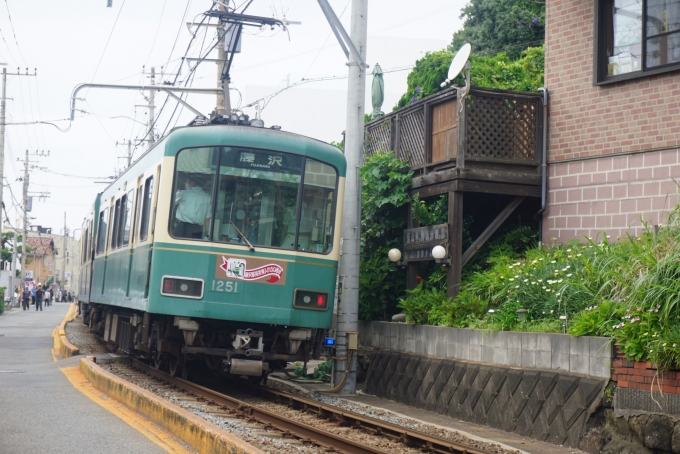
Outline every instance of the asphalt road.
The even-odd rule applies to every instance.
[[[77,366],[79,357],[54,362],[52,355],[53,341],[52,332],[61,322],[69,307],[69,303],[56,303],[40,312],[32,308],[27,312],[14,308],[0,316],[0,453],[12,454],[41,453],[159,453],[166,452],[133,428],[91,400],[75,388],[61,371],[61,367]]]

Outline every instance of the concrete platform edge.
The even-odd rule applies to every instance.
[[[264,454],[264,452],[217,426],[208,422],[176,405],[161,399],[150,392],[133,384],[125,382],[114,375],[104,370],[88,358],[81,358],[80,368],[83,373],[96,388],[113,398],[119,401],[153,421],[199,452],[238,454]]]
[[[62,322],[58,328],[59,341],[58,344],[59,352],[63,358],[68,358],[79,354],[79,348],[75,346],[69,342],[66,336],[65,329],[65,325],[69,322],[76,318],[77,314],[77,303],[73,302],[66,314]]]

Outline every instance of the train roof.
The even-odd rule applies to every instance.
[[[168,135],[165,150],[165,156],[174,156],[179,149],[187,147],[204,146],[238,146],[258,148],[291,152],[312,157],[328,163],[337,168],[341,176],[345,176],[346,170],[346,158],[339,148],[316,139],[284,131],[278,130],[236,125],[205,125],[203,126],[189,126],[177,128]]]

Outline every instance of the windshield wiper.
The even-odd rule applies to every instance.
[[[232,217],[233,207],[233,203],[232,203],[230,211],[230,215],[229,222],[234,228],[241,239],[245,241],[249,247],[250,251],[255,251],[254,247],[246,237],[238,228],[234,222],[233,224]]]

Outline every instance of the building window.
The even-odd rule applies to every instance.
[[[597,8],[595,66],[596,83],[607,83],[680,69],[680,0],[600,0]]]

